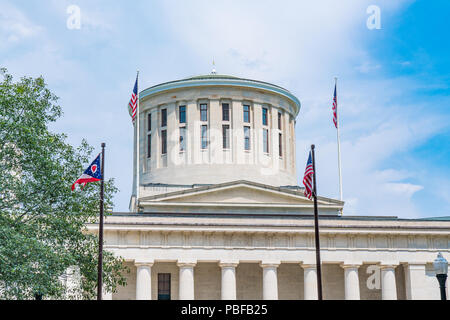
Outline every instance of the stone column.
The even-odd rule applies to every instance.
[[[360,265],[354,264],[343,264],[340,266],[344,269],[345,285],[345,299],[348,300],[360,300],[360,289],[359,280],[358,269]]]
[[[137,268],[136,279],[136,300],[151,300],[151,268],[154,262],[134,262]]]
[[[187,107],[186,114],[187,135],[186,146],[187,158],[186,165],[192,164],[199,163],[200,137],[199,135],[200,131],[200,117],[198,108],[196,100],[191,100],[187,102],[186,109]]]
[[[183,262],[177,261],[177,265],[180,271],[179,276],[179,300],[194,300],[194,267],[196,264],[196,262]]]
[[[439,284],[437,280],[432,281],[431,286],[428,281],[428,277],[426,273],[426,261],[420,262],[410,262],[405,265],[405,275],[406,297],[407,300],[440,300],[440,293]]]
[[[222,271],[221,282],[221,300],[236,300],[236,268],[239,263],[224,262],[220,262],[219,265]]]
[[[216,164],[223,163],[223,158],[222,135],[222,111],[221,106],[218,99],[209,99],[209,119],[208,123],[210,146],[209,144],[210,159],[211,163]]]
[[[104,285],[103,284],[102,291],[102,300],[112,300],[112,292],[110,292],[106,290],[106,286]]]
[[[267,163],[264,163],[265,156],[263,152],[263,142],[262,136],[263,138],[262,113],[262,106],[260,103],[254,102],[252,107],[251,105],[251,111],[252,109],[250,120],[252,131],[251,140],[254,142],[251,146],[251,151],[253,151],[252,163],[260,165],[261,164],[267,167]]]
[[[395,265],[380,265],[381,273],[382,298],[382,300],[397,300],[397,294],[395,274]]]
[[[158,144],[160,140],[159,136],[159,132],[158,113],[157,109],[154,108],[150,111],[151,115],[151,151],[150,166],[151,167],[147,168],[147,171],[157,168],[158,162],[158,157],[160,157],[159,149],[158,148]],[[147,149],[147,144],[146,146],[146,151]]]
[[[301,266],[304,270],[304,300],[317,300],[318,298],[317,283],[317,272],[316,265],[314,264],[302,264]]]
[[[167,107],[167,167],[173,167],[178,164],[179,150],[179,133],[177,120],[177,116],[178,108],[175,102],[167,104],[166,109]]]
[[[244,125],[243,120],[243,105],[242,101],[233,100],[231,104],[232,109],[231,114],[232,132],[231,136],[232,142],[232,155],[233,153],[232,161],[237,164],[243,164],[245,159],[244,154],[245,154],[244,147],[244,138],[243,129]],[[251,145],[255,142],[251,141]]]
[[[295,159],[293,162],[293,156],[294,158],[292,147],[294,146],[293,139],[296,139],[291,134],[290,119],[290,115],[287,111],[282,114],[282,126],[283,142],[285,146],[285,154],[283,158],[285,162],[285,167],[288,172],[293,172],[293,175],[295,175],[295,170],[293,170],[295,167]]]
[[[270,116],[269,120],[270,130],[270,148],[271,152],[272,164],[274,171],[276,171],[280,170],[280,166],[279,145],[279,133],[282,133],[281,132],[278,128],[278,109],[272,106],[270,108]]]
[[[279,263],[264,263],[264,262],[259,265],[263,268],[263,300],[278,300],[278,294],[277,273],[277,268],[279,265]]]

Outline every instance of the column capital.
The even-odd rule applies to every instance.
[[[354,268],[358,269],[362,264],[356,263],[341,263],[340,266],[344,269],[350,269]]]
[[[316,264],[302,264],[301,262],[300,266],[304,269],[316,269]]]
[[[152,267],[154,263],[154,261],[152,260],[135,260],[134,264],[136,267],[145,266]]]
[[[415,261],[416,262],[408,262],[404,264],[405,266],[410,267],[422,267],[426,265],[428,263],[424,261],[419,262]]]
[[[177,261],[177,266],[180,267],[195,267],[197,263],[196,261]]]
[[[219,265],[221,268],[230,267],[234,267],[234,268],[238,266],[239,262],[240,261],[221,261],[220,260]]]
[[[381,270],[386,269],[395,269],[398,265],[399,264],[391,263],[383,263],[379,265],[379,266]]]
[[[276,268],[280,265],[280,261],[261,261],[259,265],[261,266],[259,267],[266,268]]]

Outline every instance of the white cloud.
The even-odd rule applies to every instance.
[[[365,61],[360,65],[356,67],[357,70],[362,73],[368,73],[372,72],[381,68],[381,65],[379,64],[375,64],[368,61]]]
[[[26,15],[15,7],[3,1],[0,5],[0,39],[4,39],[0,43],[0,49],[5,49],[13,45],[18,43],[24,39],[30,38],[34,36],[43,31],[43,27],[34,24],[28,19]]]
[[[388,183],[384,185],[386,189],[388,192],[392,192],[399,196],[405,196],[410,198],[414,193],[418,191],[423,189],[423,186],[406,183]]]

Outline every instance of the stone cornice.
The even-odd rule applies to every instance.
[[[287,90],[283,88],[273,84],[256,80],[246,79],[221,75],[212,76],[208,75],[209,76],[195,77],[172,81],[156,85],[143,90],[139,94],[139,99],[142,101],[152,96],[166,92],[174,91],[182,89],[200,87],[229,87],[244,88],[264,91],[283,97],[291,102],[294,107],[294,117],[299,113],[301,106],[300,100]]]
[[[167,207],[171,206],[184,207],[225,207],[248,208],[313,208],[313,204],[294,204],[272,203],[237,203],[215,202],[206,203],[192,202],[156,202],[141,200],[139,205],[143,207],[148,206]],[[326,208],[333,209],[339,209],[343,207],[340,205],[327,205]]]
[[[172,231],[179,232],[183,231],[196,232],[248,232],[265,233],[269,232],[278,233],[296,234],[313,232],[313,222],[307,223],[250,223],[235,223],[213,222],[208,223],[194,222],[180,222],[180,219],[172,221],[163,221],[159,222],[141,221],[114,222],[108,217],[105,222],[104,231],[136,231],[140,230],[145,231]],[[394,225],[363,225],[337,224],[321,222],[320,227],[321,236],[329,234],[338,235],[346,234],[355,235],[362,235],[374,237],[378,235],[390,235],[394,236],[409,235],[435,235],[450,236],[450,226],[435,225],[431,226],[419,226],[397,223]],[[87,227],[90,232],[96,232],[97,228],[97,224],[88,224]]]

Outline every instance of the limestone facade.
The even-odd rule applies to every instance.
[[[211,217],[205,215],[179,216],[175,214],[150,216],[126,213],[107,217],[105,227],[106,249],[125,258],[132,272],[128,276],[128,284],[112,294],[111,299],[158,299],[158,273],[171,273],[171,299],[317,299],[315,257],[313,234],[313,218],[304,216],[280,217],[238,217],[227,215]],[[448,259],[450,255],[450,222],[418,220],[402,220],[391,218],[349,217],[320,217],[323,292],[325,299],[439,299],[439,290],[432,266],[432,262],[440,251]],[[145,267],[143,274],[138,273]],[[140,286],[138,282],[147,283]]]

